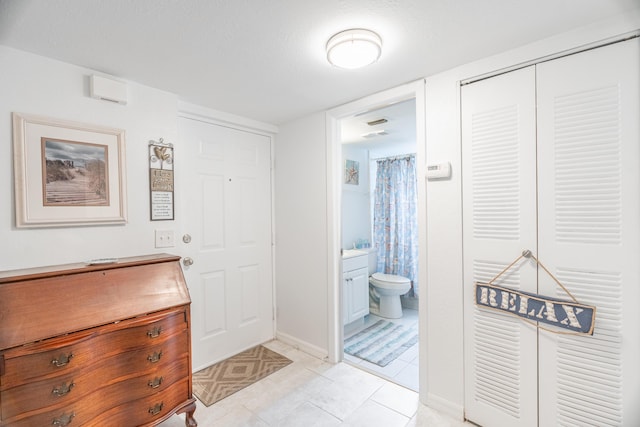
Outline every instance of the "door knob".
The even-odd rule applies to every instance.
[[[187,257],[183,259],[183,265],[188,267],[189,266],[193,265],[194,262],[192,258],[188,257]]]

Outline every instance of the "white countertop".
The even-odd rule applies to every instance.
[[[355,257],[360,256],[368,255],[368,252],[364,251],[365,250],[353,249],[343,249],[342,259],[346,259]]]

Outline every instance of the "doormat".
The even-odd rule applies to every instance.
[[[418,342],[418,337],[417,324],[407,327],[384,320],[380,320],[362,331],[347,339],[344,344],[344,351],[348,354],[368,361],[382,367],[387,365],[412,346]]]
[[[201,402],[208,406],[250,385],[292,363],[289,359],[265,347],[259,345],[193,374],[193,392]]]

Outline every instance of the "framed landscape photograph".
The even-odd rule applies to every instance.
[[[16,227],[47,227],[126,223],[126,206],[124,130],[108,128],[17,113],[13,113],[14,159]]]

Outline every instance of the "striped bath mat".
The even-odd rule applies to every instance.
[[[417,324],[407,327],[384,320],[380,320],[362,331],[345,340],[344,347],[345,353],[366,360],[382,367],[384,367],[412,346],[418,341],[418,337]]]

